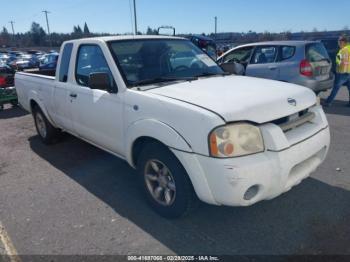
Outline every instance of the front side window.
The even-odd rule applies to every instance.
[[[223,63],[237,62],[241,62],[246,63],[249,61],[253,48],[254,47],[245,47],[241,48],[234,50],[225,56],[223,60]]]
[[[106,60],[102,51],[100,47],[96,45],[80,45],[78,52],[75,75],[77,83],[80,85],[88,87],[89,79],[90,74],[95,73],[107,73],[111,82],[111,86],[115,86],[115,81],[114,83],[113,77]]]
[[[108,44],[115,60],[118,65],[121,72],[128,87],[149,84],[164,81],[178,80],[206,75],[223,74],[222,70],[210,57],[188,40],[174,39],[147,39],[143,40],[136,40],[114,41]]]
[[[277,54],[277,48],[273,46],[266,46],[260,47],[259,45],[256,49],[251,61],[252,64],[262,64],[271,63],[275,62]]]

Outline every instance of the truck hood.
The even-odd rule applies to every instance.
[[[251,121],[257,123],[264,123],[290,115],[310,107],[316,103],[316,96],[311,90],[304,87],[292,84],[276,81],[257,78],[240,76],[225,76],[221,77],[213,77],[190,82],[184,82],[148,90],[148,92],[189,103],[211,111],[221,116],[226,122],[239,121]]]

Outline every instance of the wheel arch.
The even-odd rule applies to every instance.
[[[33,115],[35,107],[37,107],[43,112],[45,116],[51,124],[55,127],[56,127],[55,123],[53,122],[44,105],[40,100],[41,99],[36,99],[32,97],[30,98],[29,99],[29,103],[30,111]]]
[[[192,152],[191,146],[180,133],[170,126],[162,122],[152,119],[147,120],[141,120],[134,123],[127,128],[126,133],[126,159],[132,167],[136,168],[137,163],[137,159],[142,149],[146,143],[159,143],[169,148],[173,148],[187,152]]]

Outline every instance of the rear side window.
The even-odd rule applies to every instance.
[[[306,59],[310,62],[318,62],[324,60],[329,60],[329,56],[323,44],[321,43],[313,43],[311,44],[307,44],[306,47]]]
[[[69,65],[72,51],[73,45],[72,43],[67,43],[64,47],[62,54],[62,57],[60,65],[59,76],[59,81],[62,82],[67,82],[68,76]]]
[[[282,46],[281,49],[281,59],[282,61],[285,60],[289,59],[294,56],[295,52],[295,47],[289,46]]]

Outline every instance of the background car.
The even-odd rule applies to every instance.
[[[9,58],[9,55],[6,53],[0,53],[0,63],[6,63]]]
[[[190,37],[191,42],[192,42],[197,46],[207,53],[209,56],[215,60],[217,59],[217,55],[216,53],[217,47],[215,42],[212,38],[200,35],[194,35]]]
[[[6,64],[4,63],[0,63],[0,88],[3,88],[10,87],[14,85],[14,79],[15,71],[10,67]]]
[[[266,42],[254,43],[236,47],[227,52],[216,61],[221,65],[237,62],[242,64],[245,68],[244,75],[288,82],[301,85],[310,88],[317,93],[328,90],[333,87],[334,77],[332,70],[332,63],[328,54],[323,44],[318,41],[275,41],[271,42]]]
[[[43,59],[40,62],[39,69],[41,73],[50,75],[54,75],[56,70],[58,58],[59,58],[59,54],[57,53],[50,53],[45,55],[44,55]]]
[[[24,54],[11,61],[9,64],[13,69],[20,70],[30,69],[39,67],[39,61],[37,57],[33,55],[28,54]]]

